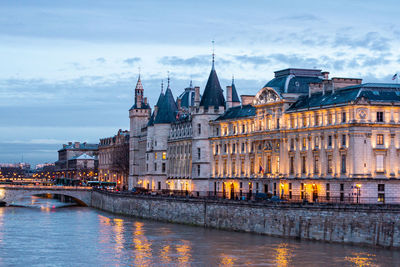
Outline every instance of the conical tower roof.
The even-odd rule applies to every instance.
[[[178,110],[178,108],[173,96],[171,89],[168,87],[166,91],[161,104],[158,108],[158,111],[154,121],[155,124],[164,123],[170,123],[176,121],[176,117]]]
[[[231,84],[232,90],[232,102],[239,102],[240,104],[240,99],[239,99],[237,91],[235,85],[233,77],[232,79],[232,86]]]
[[[223,93],[223,91],[220,85],[218,77],[213,64],[213,66],[208,79],[203,95],[200,102],[200,106],[202,106],[206,108],[212,107],[216,107],[217,108],[221,106],[225,106],[225,99]]]

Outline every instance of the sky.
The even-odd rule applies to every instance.
[[[301,68],[315,68],[330,72],[330,77],[350,77],[363,78],[364,82],[392,82],[391,77],[400,70],[400,30],[398,22],[398,1],[340,0],[323,2],[319,1],[222,0],[182,1],[97,0],[93,1],[73,0],[64,1],[44,0],[0,0],[0,162],[13,163],[23,161],[33,164],[56,161],[63,143],[78,141],[96,143],[102,138],[114,135],[119,129],[129,129],[128,109],[133,105],[134,90],[140,68],[142,82],[150,104],[154,105],[159,95],[161,80],[166,81],[168,71],[171,79],[170,86],[175,97],[179,95],[192,79],[194,84],[203,90],[211,68],[212,40],[215,41],[215,66],[223,88],[230,84],[233,74],[239,94],[256,94],[274,75],[274,71],[290,67]]]

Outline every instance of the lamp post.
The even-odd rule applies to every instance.
[[[360,193],[361,184],[357,184],[356,186],[357,192],[357,205],[359,203],[359,199]]]

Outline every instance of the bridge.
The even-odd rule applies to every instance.
[[[8,205],[24,197],[34,196],[46,194],[61,195],[70,197],[73,199],[79,204],[86,206],[91,206],[91,201],[92,187],[59,186],[28,186],[6,185],[0,185],[0,203]]]

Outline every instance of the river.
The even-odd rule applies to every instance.
[[[400,251],[316,242],[291,240],[244,233],[239,233],[157,222],[110,214],[86,207],[68,206],[53,199],[41,199],[34,198],[22,200],[23,207],[0,207],[0,266],[242,266],[246,265],[269,266],[400,266]]]

